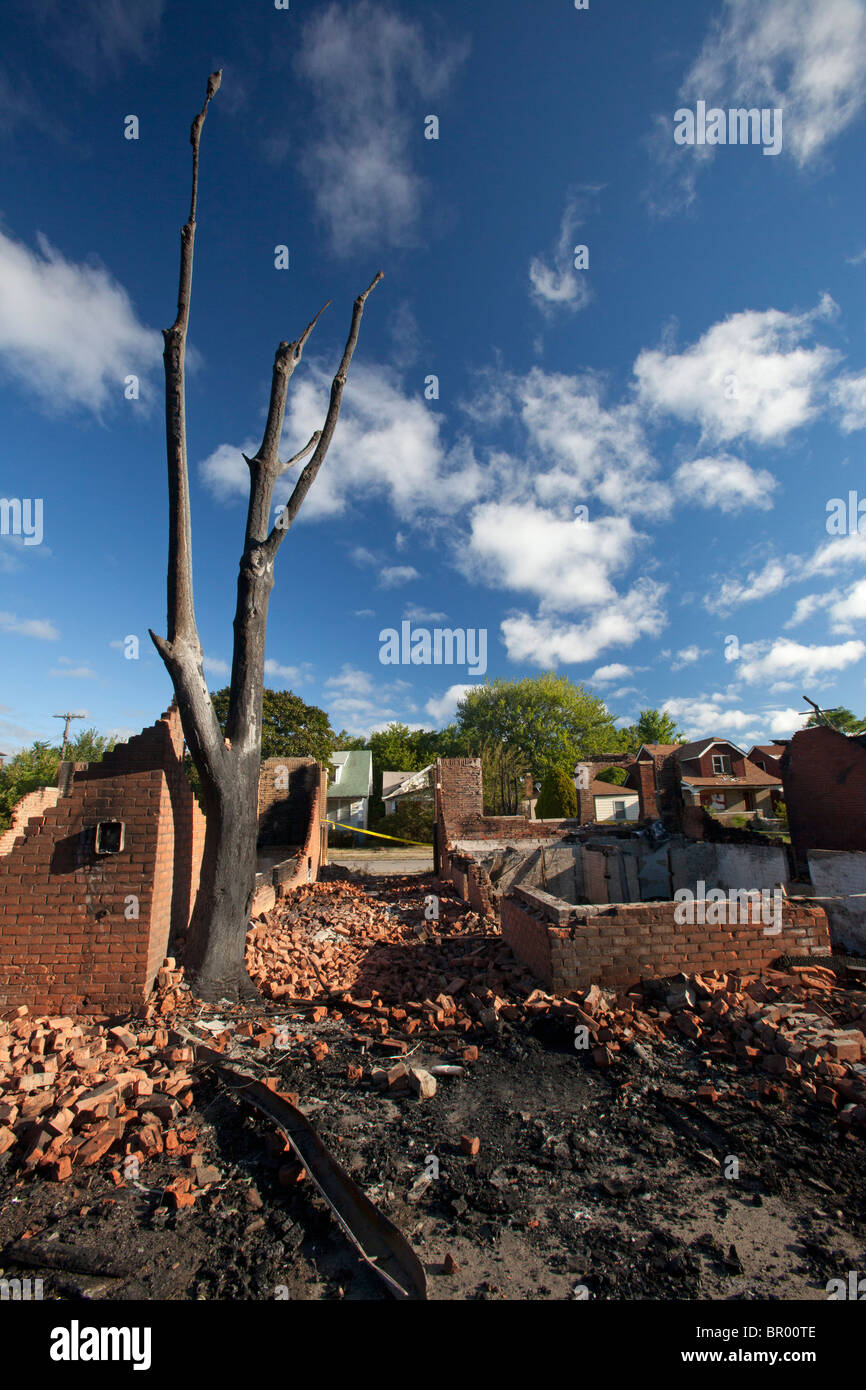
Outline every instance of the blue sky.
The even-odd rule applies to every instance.
[[[332,299],[290,389],[284,451],[292,455],[319,424],[356,295],[381,267],[387,278],[370,299],[334,445],[298,521],[280,551],[270,613],[267,680],[327,709],[334,725],[362,733],[396,718],[426,728],[447,722],[470,675],[460,666],[382,666],[379,632],[412,624],[488,630],[488,675],[514,677],[553,667],[594,686],[623,723],[645,706],[668,707],[688,734],[725,734],[741,744],[789,734],[801,724],[801,695],[866,712],[866,520],[827,531],[831,499],[866,496],[863,450],[866,426],[866,3],[862,0],[593,1],[580,11],[568,0],[443,0],[434,4],[291,0],[291,5],[101,0],[10,4],[0,68],[0,461],[0,497],[42,505],[42,533],[0,535],[0,750],[58,734],[55,712],[86,711],[89,724],[125,735],[152,721],[171,699],[170,684],[146,631],[164,632],[167,517],[160,330],[174,319],[179,230],[188,209],[189,128],[212,69],[224,68],[203,136],[188,392],[197,618],[213,689],[227,682],[246,469],[240,457],[260,440],[274,349]],[[674,113],[698,105],[782,110],[782,152],[769,157],[758,144],[677,145]],[[575,268],[575,247],[588,247],[588,268]],[[274,266],[280,245],[289,247],[289,269]]]

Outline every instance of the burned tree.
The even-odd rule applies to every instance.
[[[249,506],[238,580],[228,718],[223,737],[204,678],[203,655],[194,614],[185,404],[185,352],[189,320],[201,133],[210,101],[220,87],[221,71],[210,76],[204,106],[191,125],[192,187],[189,218],[182,229],[177,316],[171,328],[163,331],[169,497],[169,541],[166,638],[150,635],[171,677],[190,754],[200,776],[207,825],[201,882],[187,937],[186,965],[194,985],[204,998],[241,997],[256,993],[244,969],[245,940],[256,874],[257,796],[261,744],[266,625],[276,555],[324,461],[337,424],[343,392],[359,334],[366,299],[382,278],[381,271],[355,302],[345,350],[333,381],[324,425],[294,457],[285,463],[278,459],[288,385],[323,308],[294,343],[281,342],[275,356],[267,418],[261,445],[253,458],[244,457],[250,472]],[[274,488],[284,472],[309,456],[275,525],[270,524]]]

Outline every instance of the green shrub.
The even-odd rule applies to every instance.
[[[535,813],[537,819],[564,819],[576,818],[578,809],[577,794],[573,779],[563,768],[556,768],[543,778]]]
[[[403,800],[392,815],[381,816],[370,828],[382,834],[397,838],[404,837],[408,840],[427,845],[433,843],[434,806],[429,796],[424,798]],[[369,842],[370,847],[376,847],[377,842],[373,838]]]

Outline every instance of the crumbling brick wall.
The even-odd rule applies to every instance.
[[[308,774],[305,778],[306,788],[303,812],[305,818],[301,842],[296,852],[277,864],[266,874],[260,874],[251,914],[256,916],[272,909],[278,898],[285,897],[297,887],[317,881],[320,866],[327,862],[327,827],[323,819],[327,795],[327,773],[317,762],[308,761],[304,764]],[[285,767],[286,760],[267,760]]]
[[[101,762],[74,769],[65,793],[31,820],[0,860],[0,1009],[23,1004],[44,1012],[105,1011],[134,1007],[146,997],[167,949],[170,930],[185,931],[197,893],[206,825],[183,767],[183,736],[178,712],[172,707],[157,723],[107,754]],[[94,843],[96,825],[104,820],[124,823],[124,846],[117,854],[97,855]]]
[[[468,758],[437,759],[436,769],[435,822],[434,832],[436,872],[447,878],[451,877],[451,857],[455,842],[462,840],[538,840],[540,836],[548,837],[561,831],[575,828],[577,823],[562,820],[534,821],[521,816],[508,817],[484,816],[483,809],[482,765],[480,759]]]
[[[486,916],[495,915],[495,896],[490,877],[485,868],[471,855],[453,851],[450,857],[450,877],[461,897],[477,912]]]
[[[16,840],[23,837],[28,822],[39,816],[47,809],[56,805],[60,793],[58,787],[41,787],[25,795],[13,808],[10,827],[0,835],[0,855],[4,855],[10,851]]]
[[[673,917],[677,904],[670,902],[624,904],[593,911],[549,899],[547,895],[517,888],[501,904],[502,934],[517,958],[526,963],[546,989],[560,995],[594,984],[628,990],[644,979],[717,970],[761,974],[783,953],[797,956],[830,954],[830,941],[826,915],[821,908],[784,902],[781,931],[778,935],[766,935],[764,926],[752,910],[746,924],[678,924]]]
[[[302,846],[307,838],[311,799],[321,777],[321,767],[313,758],[303,757],[293,758],[273,757],[262,761],[259,778],[258,801],[259,845]]]
[[[791,842],[800,865],[805,867],[805,857],[810,849],[849,851],[866,851],[866,749],[857,739],[849,738],[823,725],[798,731],[789,743],[782,762],[782,773]]]

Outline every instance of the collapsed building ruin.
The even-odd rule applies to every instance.
[[[637,822],[587,824],[587,799],[575,821],[485,815],[480,759],[438,759],[435,771],[435,867],[477,911],[498,916],[504,940],[545,986],[560,994],[592,983],[627,988],[642,978],[694,971],[737,969],[758,973],[780,957],[827,955],[831,947],[866,952],[866,852],[810,846],[801,835],[792,847],[773,837],[722,829],[697,806],[660,814],[656,779],[637,762],[634,780],[641,802]],[[0,1008],[21,1006],[65,1012],[135,1008],[148,994],[172,939],[180,945],[190,919],[202,870],[206,823],[186,772],[181,721],[174,704],[155,724],[93,764],[61,763],[57,786],[32,792],[14,809],[11,828],[0,837]],[[259,871],[251,915],[266,912],[297,886],[314,883],[327,859],[327,773],[313,758],[268,758],[261,765],[258,800]],[[675,895],[702,888],[743,897],[745,909],[736,922],[680,920]],[[770,929],[762,917],[761,894],[779,896],[779,917]],[[818,740],[839,739],[832,731],[815,730],[805,751],[818,750]],[[797,762],[804,785],[810,761]],[[834,786],[847,780],[836,768]]]
[[[57,785],[30,793],[15,807],[10,828],[0,838],[0,1009],[24,1005],[47,1012],[106,1011],[134,1008],[147,997],[173,937],[180,940],[188,927],[199,884],[205,841],[205,821],[184,766],[184,742],[179,713],[174,705],[153,725],[93,763],[61,763]],[[252,911],[264,911],[300,883],[314,882],[326,857],[326,829],[322,824],[327,773],[312,759],[268,759],[262,765],[259,788],[260,869]]]
[[[813,881],[798,878],[792,849],[779,838],[726,830],[692,815],[681,829],[672,829],[658,818],[653,786],[641,783],[641,817],[637,825],[588,825],[576,820],[543,821],[484,815],[481,761],[471,758],[438,760],[436,768],[436,868],[477,911],[498,913],[504,939],[544,986],[558,995],[593,984],[629,989],[644,978],[720,969],[760,973],[781,957],[828,956],[832,943],[849,951],[866,949],[866,899],[850,897],[844,876],[834,875],[825,851],[811,851],[805,859]],[[674,896],[721,890],[736,904],[736,920],[687,920]],[[760,905],[771,897],[778,905],[778,920],[768,923]]]

